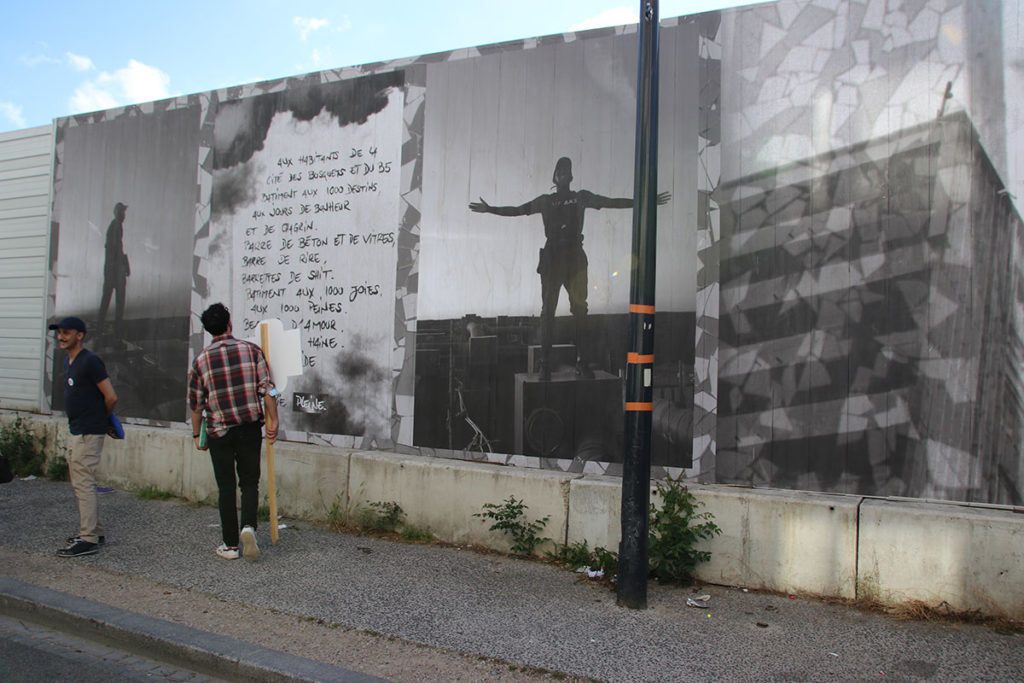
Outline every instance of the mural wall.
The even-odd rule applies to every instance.
[[[280,422],[285,430],[382,437],[389,434],[392,352],[398,208],[403,99],[401,71],[334,82],[294,84],[286,90],[220,102],[214,115],[208,299],[229,301],[238,335],[254,335],[259,321],[279,317],[287,329],[299,329],[303,339],[303,373],[287,386],[291,401]]]
[[[54,181],[51,315],[81,315],[92,330],[86,343],[107,360],[127,418],[158,424],[181,423],[186,415],[184,382],[190,360],[209,341],[197,318],[215,300],[230,306],[237,337],[254,335],[257,322],[274,317],[301,333],[303,374],[289,379],[281,401],[283,439],[595,473],[620,473],[629,286],[637,33],[635,25],[527,40],[295,77],[60,120]],[[871,0],[829,3],[786,1],[665,20],[661,31],[657,306],[653,461],[656,475],[668,470],[706,481],[835,491],[1019,503],[1022,478],[1020,372],[1020,219],[1012,200],[1020,154],[1019,104],[1004,96],[1020,37],[992,38],[994,20],[1012,12],[997,0]]]
[[[81,316],[89,329],[88,346],[104,358],[119,395],[119,411],[123,416],[164,422],[182,420],[182,395],[188,363],[189,285],[194,209],[198,193],[196,154],[198,144],[200,111],[196,97],[66,119],[58,125],[52,218],[51,279],[57,314]],[[49,376],[60,382],[64,358],[58,352]],[[54,409],[62,409],[63,393],[59,386],[52,392]]]
[[[425,190],[423,200],[417,340],[416,444],[465,452],[471,457],[532,464],[580,470],[621,462],[631,239],[637,35],[622,30],[598,32],[579,42],[560,37],[428,66],[424,155]],[[659,181],[665,202],[659,210],[659,249],[670,257],[658,272],[657,293],[661,347],[655,370],[657,430],[653,458],[660,465],[690,467],[696,257],[697,171],[698,109],[690,94],[699,90],[697,22],[680,22],[661,31],[662,81]]]
[[[1021,449],[1017,435],[1024,418],[1020,405],[1018,266],[1007,262],[1022,228],[1008,188],[1007,152],[1022,140],[1007,133],[1002,38],[1020,41],[1015,31],[1000,33],[1002,3],[929,0],[920,2],[775,3],[724,14],[721,38],[724,46],[723,111],[720,268],[721,306],[716,481],[820,490],[1021,504]]]

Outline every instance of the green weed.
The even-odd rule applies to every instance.
[[[382,502],[378,501],[369,503],[369,510],[371,514],[367,516],[365,523],[369,530],[379,532],[395,532],[402,523],[405,517],[405,513],[397,502]]]
[[[571,544],[558,546],[555,551],[547,554],[549,559],[573,571],[585,567],[595,570],[599,569],[604,572],[604,576],[609,578],[615,575],[617,571],[618,557],[616,553],[599,546],[591,549],[586,540]]]
[[[47,479],[54,481],[69,481],[69,466],[66,458],[67,452],[67,448],[63,441],[58,437],[57,441],[54,445],[54,452],[50,458],[46,461],[45,475]]]
[[[37,436],[31,421],[18,416],[13,422],[0,426],[0,451],[7,460],[13,474],[18,477],[40,476],[44,474],[46,438]]]
[[[657,490],[661,498],[661,507],[650,506],[650,515],[648,554],[649,575],[663,582],[690,585],[693,581],[693,574],[698,563],[710,560],[710,552],[698,550],[694,547],[698,541],[710,538],[722,532],[713,521],[713,515],[708,512],[697,512],[701,505],[683,484],[681,476],[677,478],[668,477],[665,482],[658,482]]]
[[[330,506],[325,506],[325,514],[327,526],[332,530],[340,532],[348,529],[348,511],[342,504],[342,497],[339,493],[332,502]]]
[[[151,485],[152,486],[147,486],[137,491],[136,496],[141,499],[146,500],[167,500],[177,497],[174,492]]]
[[[539,535],[550,519],[550,515],[529,523],[525,518],[525,512],[527,507],[522,500],[516,500],[512,495],[501,504],[484,503],[482,512],[473,514],[473,516],[492,520],[494,523],[488,528],[493,531],[499,530],[511,536],[513,540],[512,552],[521,555],[532,555],[537,546],[551,539]]]
[[[434,541],[435,537],[432,533],[425,529],[409,525],[404,525],[399,528],[398,532],[403,540],[414,543],[428,543]]]

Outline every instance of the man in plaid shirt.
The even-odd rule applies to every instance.
[[[233,338],[229,311],[221,303],[214,303],[201,315],[203,328],[213,336],[212,343],[201,351],[192,364],[189,379],[189,401],[195,446],[201,450],[209,449],[219,492],[219,507],[223,542],[216,552],[224,559],[238,559],[241,539],[242,557],[251,561],[259,558],[259,549],[256,539],[262,425],[265,417],[267,441],[276,442],[278,424],[277,393],[270,376],[269,367],[261,349],[254,344]],[[237,470],[237,486],[241,491],[241,532],[235,491]],[[207,444],[201,442],[201,424],[205,413]]]

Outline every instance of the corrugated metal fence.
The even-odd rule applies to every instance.
[[[53,147],[53,134],[51,125],[0,134],[0,408],[40,411],[44,333],[45,301],[48,244],[48,225]]]

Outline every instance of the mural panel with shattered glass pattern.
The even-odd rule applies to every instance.
[[[872,2],[779,2],[726,13],[723,23],[723,122],[720,267],[721,307],[716,481],[814,490],[1021,504],[1021,270],[1019,258],[1022,224],[1005,182],[1016,183],[1011,162],[1020,146],[1003,98],[1004,50],[999,28],[1005,7],[996,0],[968,3],[951,0]]]

